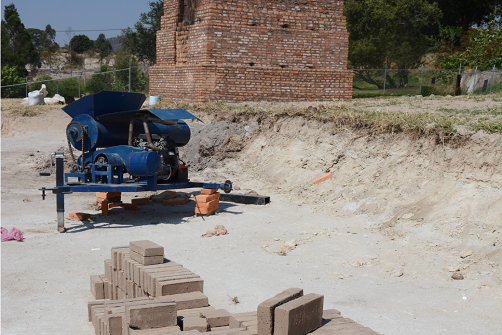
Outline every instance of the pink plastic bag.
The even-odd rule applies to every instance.
[[[17,240],[18,242],[23,240],[23,236],[22,232],[14,227],[12,229],[10,232],[6,229],[2,227],[1,228],[1,241]]]

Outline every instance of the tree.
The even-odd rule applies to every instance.
[[[11,85],[23,83],[26,81],[19,76],[19,72],[16,66],[4,65],[1,69],[1,85]],[[3,88],[1,90],[1,98],[17,98],[25,96],[25,85],[17,85],[19,86],[14,86]]]
[[[502,6],[502,0],[427,0],[431,4],[436,3],[443,13],[441,24],[444,26],[448,26],[461,27],[461,37],[465,36],[471,26],[475,24],[480,25],[484,22],[486,22],[498,15],[500,15],[500,11]]]
[[[145,86],[145,78],[144,74],[137,66],[139,65],[138,60],[136,57],[127,54],[122,51],[118,51],[115,57],[115,68],[116,70],[129,68],[129,61],[131,58],[131,66],[136,67],[131,69],[131,90],[135,92],[140,92],[144,90]],[[129,80],[129,71],[121,71],[115,73],[115,78],[113,86],[115,90],[121,91],[128,86]]]
[[[443,49],[439,50],[439,58],[441,67],[446,68],[458,68],[461,63],[464,68],[473,68],[478,67],[479,71],[490,70],[494,65],[498,68],[502,68],[502,29],[497,27],[490,27],[485,29],[481,29],[473,28],[469,29],[468,33],[464,38],[465,43],[459,47],[450,47],[447,40]]]
[[[94,47],[94,45],[93,41],[89,39],[90,38],[85,35],[76,35],[71,38],[70,43],[71,50],[72,50],[78,53],[82,53]]]
[[[98,37],[94,43],[95,48],[98,50],[100,57],[100,62],[102,62],[102,60],[110,55],[112,51],[112,47],[110,41],[106,39],[105,35],[101,33]]]
[[[29,28],[27,29],[31,36],[32,42],[35,49],[41,56],[44,59],[49,62],[49,66],[52,70],[52,57],[55,52],[59,49],[59,44],[55,42],[56,32],[50,25],[47,25],[45,29],[46,30],[42,30],[34,28]]]
[[[148,13],[143,13],[140,15],[140,19],[134,26],[135,31],[130,28],[124,29],[119,37],[121,48],[125,53],[134,54],[141,62],[147,62],[151,65],[156,64],[156,33],[160,28],[161,19],[163,12],[164,0],[159,0],[155,1],[149,2],[150,10]]]
[[[433,40],[430,35],[437,29],[437,23],[441,16],[441,12],[436,4],[430,4],[425,0],[349,0],[345,2],[344,14],[347,18],[347,29],[349,33],[349,60],[354,69],[382,69],[386,65],[399,69],[405,69],[416,68],[420,63],[422,58],[430,49],[433,44]],[[375,72],[369,71],[356,71],[355,76],[362,81],[377,85],[380,89],[383,85],[383,79],[375,79]],[[388,76],[387,80],[390,85],[396,87],[408,84],[408,71],[397,71],[396,79]]]
[[[14,4],[5,6],[4,14],[4,20],[1,21],[1,59],[2,67],[7,65],[16,67],[19,75],[22,76],[27,76],[26,65],[31,65],[32,69],[34,69],[41,66],[40,57],[32,43],[30,34],[23,24],[15,7]]]
[[[89,79],[86,85],[86,89],[87,93],[92,94],[98,93],[102,91],[112,90],[112,84],[114,80],[114,73],[103,73],[111,70],[108,65],[101,65],[100,71],[95,73],[90,80]]]

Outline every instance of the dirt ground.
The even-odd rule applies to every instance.
[[[193,217],[194,203],[172,208],[150,203],[134,213],[112,208],[110,216],[103,217],[93,209],[94,194],[71,194],[66,197],[66,212],[83,211],[94,214],[88,222],[67,219],[68,233],[56,233],[55,195],[49,194],[44,202],[37,188],[54,186],[55,177],[40,177],[41,166],[46,169],[48,154],[66,146],[64,130],[70,119],[60,110],[41,110],[39,115],[13,113],[2,106],[1,218],[3,228],[17,227],[25,234],[24,242],[9,241],[1,243],[2,279],[2,332],[9,334],[93,334],[92,326],[87,321],[87,302],[92,299],[89,289],[89,275],[102,273],[111,247],[125,245],[132,240],[149,239],[164,246],[166,256],[199,274],[205,281],[204,292],[213,306],[235,312],[252,311],[262,301],[289,287],[301,287],[307,293],[325,294],[325,308],[337,308],[343,315],[384,334],[499,334],[502,327],[501,263],[502,183],[502,140],[499,134],[473,133],[461,144],[437,144],[433,139],[412,137],[404,133],[372,135],[363,131],[335,130],[331,124],[300,117],[232,117],[198,114],[205,123],[191,123],[192,141],[180,150],[182,157],[190,166],[192,180],[222,182],[227,179],[233,180],[236,194],[254,192],[271,196],[272,202],[264,207],[221,202],[221,213],[205,218]],[[469,109],[502,109],[501,101],[470,101]],[[230,234],[202,239],[201,234],[218,224],[224,225]],[[444,99],[440,108],[463,108],[462,101]],[[333,178],[315,186],[311,180],[331,171]],[[368,108],[386,108],[375,99],[364,101]],[[453,280],[451,276],[457,268],[464,280]],[[461,258],[460,253],[466,249],[473,251],[469,257]],[[126,200],[140,194],[123,194]],[[232,303],[232,297],[238,297],[239,303]]]

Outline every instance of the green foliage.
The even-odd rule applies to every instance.
[[[58,82],[58,86],[59,94],[64,97],[65,96],[71,96],[78,97],[78,78],[72,77],[74,78],[63,79]]]
[[[70,45],[69,45],[72,51],[74,51],[78,53],[82,53],[94,47],[94,42],[91,40],[85,35],[75,35],[70,41]]]
[[[4,14],[4,20],[1,21],[1,60],[2,66],[8,65],[18,67],[18,74],[22,76],[27,76],[26,65],[30,65],[34,69],[41,66],[40,55],[36,50],[32,43],[30,34],[23,24],[15,7],[14,4],[5,6]]]
[[[147,62],[151,65],[156,64],[156,33],[160,28],[161,17],[164,13],[163,7],[164,5],[164,0],[158,0],[149,2],[150,10],[148,13],[143,13],[140,15],[140,19],[134,26],[134,30],[130,28],[122,30],[122,34],[119,38],[121,45],[121,49],[126,53],[136,55],[140,61]]]
[[[99,51],[100,61],[109,56],[112,52],[112,47],[110,41],[106,39],[105,35],[104,34],[100,34],[94,43],[95,48]]]
[[[32,43],[37,51],[37,52],[41,53],[46,51],[50,52],[54,52],[59,49],[59,45],[55,42],[56,32],[50,25],[47,25],[45,29],[46,30],[42,30],[34,28],[28,28],[27,30],[30,34]]]
[[[458,68],[461,63],[464,68],[469,68],[473,69],[477,66],[479,71],[488,70],[495,66],[500,69],[502,66],[502,28],[482,29],[471,28],[465,38],[465,41],[461,47],[451,47],[451,40],[444,40],[445,46],[439,51],[439,66],[451,69]]]
[[[422,58],[433,47],[433,40],[430,36],[442,15],[436,4],[428,4],[426,0],[348,0],[345,4],[344,13],[347,18],[347,29],[349,33],[349,61],[354,68],[363,69],[383,69],[386,63],[390,67],[401,69],[417,68]],[[383,88],[383,77],[375,78],[376,73],[369,71],[356,71],[356,78]],[[388,77],[387,81],[390,87],[404,86],[408,84],[409,71],[398,71],[394,77]]]
[[[142,92],[145,88],[145,76],[143,72],[138,68],[132,68],[131,73],[131,91],[136,92]],[[123,52],[118,52],[115,57],[115,70],[124,69],[129,69],[129,59],[131,59],[131,66],[135,67],[139,65],[138,60],[136,57],[128,55]],[[120,71],[115,74],[117,80],[116,85],[124,85],[120,87],[127,87],[128,91],[129,77],[129,71]],[[121,91],[124,89],[115,89]],[[118,88],[120,86],[115,86]]]
[[[502,6],[502,0],[427,0],[431,4],[436,4],[444,14],[441,19],[440,23],[444,26],[459,27],[461,31],[462,38],[473,24],[480,25],[485,22],[489,21],[498,15],[500,15],[500,10]]]
[[[24,83],[26,78],[23,78],[19,75],[18,68],[15,66],[6,65],[1,68],[1,85],[8,85]],[[1,89],[1,98],[18,98],[25,97],[26,93],[26,88],[23,84],[22,85],[4,88]]]
[[[112,85],[114,81],[114,73],[102,73],[112,70],[108,65],[101,65],[100,71],[95,73],[90,80],[88,80],[86,85],[85,90],[88,94],[93,94],[98,93],[102,91],[113,90]]]

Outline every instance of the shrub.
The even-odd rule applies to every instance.
[[[18,68],[15,66],[9,66],[7,65],[1,68],[1,85],[8,85],[24,83],[25,79],[20,76],[18,72]],[[26,92],[26,88],[23,84],[18,86],[9,87],[5,88],[2,88],[1,93],[1,98],[21,98],[25,97]]]

